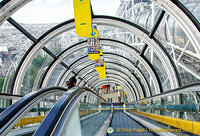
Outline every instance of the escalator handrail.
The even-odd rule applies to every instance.
[[[191,84],[185,86],[170,90],[167,91],[159,94],[157,94],[153,96],[148,97],[140,100],[130,102],[127,104],[130,104],[144,101],[151,100],[158,98],[161,98],[169,96],[176,95],[184,93],[194,92],[196,90],[197,92],[199,88],[200,90],[200,82],[195,83]]]
[[[36,91],[34,91],[26,95],[19,100],[15,103],[10,106],[6,109],[0,114],[0,129],[11,119],[15,116],[18,112],[19,111],[29,103],[35,98],[48,92],[51,93],[51,92],[56,90],[57,91],[64,92],[68,90],[62,87],[46,87],[48,88],[43,88]]]
[[[15,95],[6,93],[0,93],[0,98],[12,99],[16,99],[17,100],[23,97],[24,96],[19,95]]]
[[[99,97],[104,100],[104,101],[108,103],[107,101],[97,94],[88,88],[86,87],[74,87],[69,90],[74,89],[70,94],[70,92],[66,92],[58,101],[50,111],[49,113],[43,121],[39,128],[35,133],[34,136],[42,136],[40,135],[46,136],[51,135],[56,125],[57,125],[61,115],[66,111],[68,111],[67,113],[69,116],[70,111],[73,107],[72,106],[76,101],[79,97],[79,96],[85,92],[90,92],[94,94],[98,97]]]

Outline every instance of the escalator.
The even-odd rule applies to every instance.
[[[137,101],[126,105],[120,105],[114,106],[88,88],[84,87],[75,87],[67,91],[63,88],[52,87],[50,88],[45,88],[28,95],[24,97],[1,113],[0,118],[0,135],[25,135],[46,136],[50,135],[69,136],[101,136],[105,135],[110,136],[126,136],[142,135],[147,136],[160,135],[164,136],[187,135],[186,133],[172,133],[167,131],[177,129],[172,127],[165,132],[157,132],[153,130],[167,130],[169,124],[173,127],[173,122],[174,118],[170,117],[165,117],[160,114],[165,112],[159,112],[155,110],[161,111],[166,109],[171,110],[176,110],[171,106],[168,108],[166,105],[163,110],[161,106],[147,106],[148,102],[148,99],[144,100]],[[24,114],[29,111],[35,112],[34,104],[50,95],[54,95],[57,94],[63,94],[58,100],[52,107],[49,112],[45,114],[42,123],[41,121],[35,124],[29,124],[28,127],[24,127],[24,125],[17,125],[20,127],[11,131],[10,130],[14,127],[18,121],[22,119]],[[154,99],[163,97],[160,95],[155,96],[149,99]],[[108,133],[108,128],[113,130],[113,133]],[[190,122],[181,120],[184,124]],[[167,126],[163,127],[164,123],[168,123]],[[150,112],[155,112],[160,115],[153,114]],[[183,108],[178,108],[182,113]],[[159,124],[159,121],[166,121]],[[175,92],[177,96],[179,90]],[[169,97],[166,93],[163,95]],[[174,121],[178,121],[181,119],[177,119]],[[145,106],[143,102],[140,101],[145,101]],[[175,107],[179,106],[176,103]],[[179,124],[180,128],[182,124]],[[193,133],[189,133],[190,136]],[[196,127],[193,125],[194,129]],[[42,110],[43,108],[39,109]]]
[[[142,135],[147,134],[145,135],[153,136],[155,133],[145,132],[140,132],[146,128],[144,126],[137,122],[126,114],[123,110],[122,106],[114,106],[87,88],[77,88],[72,97],[69,100],[64,94],[60,99],[54,106],[42,123],[39,128],[34,135],[39,136],[43,135],[45,136],[50,135],[69,136],[73,135],[74,136],[103,136],[107,135],[107,130],[111,125],[114,129],[114,133],[109,135],[138,135]],[[117,128],[120,128],[122,131],[125,127],[127,129],[129,128],[133,130],[135,128],[135,132],[117,132]],[[116,111],[115,107],[122,110]],[[66,108],[60,108],[64,106]]]
[[[36,105],[40,102],[49,97],[54,96],[61,95],[68,90],[65,89],[60,87],[48,87],[50,88],[46,88],[40,89],[37,91],[32,92],[28,94],[15,103],[10,106],[0,114],[0,135],[6,135],[17,123],[21,119]]]

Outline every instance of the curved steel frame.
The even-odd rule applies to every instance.
[[[113,62],[106,62],[106,67],[109,66],[107,65],[114,67],[112,68],[106,68],[106,73],[108,74],[111,73],[111,72],[108,71],[110,70],[114,70],[114,72],[112,72],[114,74],[115,72],[115,74],[119,73],[118,75],[122,74],[126,76],[128,78],[123,78],[129,83],[130,81],[131,86],[137,86],[135,90],[137,90],[136,94],[138,95],[139,93],[141,97],[140,98],[143,96],[144,98],[144,89],[143,91],[141,85],[138,81],[134,76],[130,76],[131,77],[133,77],[133,81],[131,78],[129,78],[128,74],[125,74],[127,73],[123,71],[127,71],[130,75],[132,74],[130,73],[126,70],[128,68],[124,67],[123,70],[116,68],[119,67],[120,67],[120,65],[112,63]],[[83,79],[87,80],[86,79],[85,77],[88,76],[91,71],[89,71],[87,70],[92,68],[91,67],[90,65],[88,68],[81,72],[83,73],[85,73],[85,75]],[[88,72],[83,72],[86,71]],[[82,75],[81,73],[79,74]],[[88,79],[87,81],[89,81]]]
[[[169,14],[173,16],[181,25],[183,29],[188,33],[185,34],[191,35],[189,37],[193,43],[196,43],[193,45],[197,45],[197,49],[198,48],[200,36],[198,34],[200,30],[200,25],[197,19],[193,16],[191,12],[187,10],[183,4],[178,1],[174,0],[173,1],[169,0],[151,0],[152,2],[157,3],[159,7],[160,7],[164,10]],[[6,3],[6,4],[2,9],[3,12],[0,15],[0,24],[1,24],[15,12],[26,4],[30,2],[32,0],[10,0],[10,2]],[[194,35],[194,37],[192,37],[192,35]],[[93,15],[92,17],[94,17]],[[192,34],[193,32],[194,34]]]
[[[0,25],[14,13],[25,5],[29,3],[31,0],[10,0],[9,2],[5,3],[1,9],[2,12],[0,14]]]
[[[115,81],[113,82],[119,81],[124,82],[124,80],[120,80],[120,78],[116,78],[120,76],[111,75],[113,76],[111,76],[110,74],[110,76],[103,80],[99,80],[101,79],[95,81],[93,86],[94,86],[95,89],[96,85],[98,85],[100,83],[104,82],[104,83],[108,81]],[[131,97],[137,99],[135,100],[140,100],[138,99],[142,98],[136,95],[135,97],[135,93],[131,93],[133,92],[137,92],[135,90],[135,88],[130,89],[133,91],[130,91],[125,89],[122,91],[124,91],[128,94],[128,98],[129,96],[131,100]],[[126,83],[125,85],[127,86]]]
[[[121,84],[122,89],[126,91],[126,90],[130,90],[125,86],[124,85],[121,81],[116,80],[116,81],[109,80],[111,81],[100,81],[100,83],[99,83],[93,87],[98,88],[99,88],[103,85],[108,84],[117,84],[115,83],[120,84]],[[131,99],[129,100],[135,101],[136,99],[133,95],[129,93],[131,91],[127,91],[128,95],[129,96],[131,97],[127,97]]]
[[[98,16],[98,18],[93,19],[93,23],[100,24],[97,22],[99,18],[103,22],[99,23],[102,25],[106,25],[115,26],[126,30],[129,31],[135,35],[136,35],[141,39],[142,39],[144,43],[145,43],[152,48],[159,58],[162,63],[163,66],[166,71],[166,72],[169,77],[171,88],[175,88],[179,86],[178,82],[178,78],[177,78],[175,69],[170,61],[170,60],[166,54],[166,52],[164,52],[158,43],[156,43],[153,39],[152,40],[146,32],[145,34],[145,30],[141,31],[138,31],[138,29],[135,25],[135,27],[132,27],[132,25],[128,25],[131,23],[128,21],[124,24],[120,21],[122,20],[120,18],[118,23],[118,21],[116,22],[112,20],[109,19],[111,18],[107,18],[104,16]],[[139,57],[137,56],[138,58],[136,59],[139,59]],[[112,18],[114,19],[113,16]],[[122,26],[123,24],[123,28]],[[135,55],[137,55],[136,53]]]
[[[106,61],[105,60],[106,64],[109,63],[117,65],[117,66],[126,68],[128,71],[126,71],[130,74],[129,75],[124,72],[122,73],[126,74],[127,77],[131,79],[131,77],[135,79],[136,80],[137,80],[134,75],[135,74],[131,73],[130,69],[127,67],[114,62],[110,62]],[[90,68],[91,70],[91,67],[92,65],[94,70],[94,62],[89,63],[88,60],[84,61],[87,63],[88,62],[88,65],[87,65],[77,72],[76,71],[76,76],[82,75],[80,73],[80,72],[85,73],[84,71],[86,71],[87,72]],[[66,72],[64,76],[62,78],[60,82],[59,86],[62,86],[63,82],[65,81],[66,77],[68,74],[69,72],[70,74],[73,69],[70,69],[70,70]],[[148,92],[146,93],[150,94],[150,92]],[[78,63],[81,64],[81,63],[82,62]],[[138,82],[140,83],[139,80]]]
[[[114,59],[121,62],[126,64],[136,72],[138,76],[142,81],[144,85],[145,89],[144,89],[146,92],[145,98],[146,97],[149,96],[151,96],[151,93],[149,85],[147,81],[147,80],[143,74],[140,70],[141,69],[137,68],[131,60],[125,57],[118,54],[112,53],[104,52],[104,58],[109,58],[109,57],[113,59],[112,55],[113,57],[114,55]],[[73,67],[75,68],[77,66],[83,63],[86,63],[90,61],[88,58],[88,55],[84,56],[80,58],[75,61],[70,65],[68,70],[66,70],[58,82],[59,84],[56,85],[61,86],[62,86],[69,72],[70,73],[72,69],[73,71]],[[88,66],[86,66],[81,69],[84,69],[91,65],[94,65],[93,61],[92,63],[87,65]],[[130,78],[132,74],[135,76],[136,79],[138,77],[134,75],[134,72],[132,73],[131,72],[129,76]],[[78,74],[81,70],[76,73]],[[144,93],[145,95],[145,92],[143,92]]]
[[[175,18],[178,22],[182,22],[180,23],[183,29],[184,27],[187,35],[192,35],[188,37],[193,39],[191,41],[195,44],[193,45],[197,45],[195,49],[197,49],[199,50],[198,46],[200,42],[198,40],[200,36],[198,35],[200,26],[198,22],[186,8],[178,1],[162,0],[158,0],[156,1],[152,0],[153,2],[158,3],[159,6],[164,9],[170,14],[175,17]],[[0,15],[0,24],[1,24],[10,16],[21,7],[25,5],[27,3],[31,1],[29,0],[12,0],[6,4],[3,8],[5,8],[1,11],[3,11]],[[199,51],[198,52],[199,54]]]
[[[127,80],[119,76],[119,74],[114,73],[112,77],[111,74],[106,74],[110,76],[108,77],[107,77],[104,79],[99,79],[98,77],[98,73],[97,75],[96,71],[93,71],[89,73],[88,76],[92,76],[97,77],[95,78],[99,80],[95,80],[91,85],[92,88],[95,88],[95,85],[100,82],[103,81],[120,81],[120,83],[118,84],[126,86],[128,89],[128,90],[126,89],[125,91],[131,94],[131,96],[135,97],[136,99],[140,99],[140,95],[139,97],[137,93],[134,92],[137,92],[136,87],[131,85],[130,83],[126,81]]]
[[[112,45],[111,46],[119,47],[118,48],[122,49],[126,48],[127,50],[127,52],[131,53],[129,54],[134,54],[136,58],[140,60],[149,73],[153,79],[157,79],[153,81],[156,89],[156,92],[159,93],[161,89],[160,87],[161,83],[159,83],[158,76],[159,75],[155,76],[157,74],[152,71],[155,71],[153,67],[148,65],[146,61],[141,57],[138,52],[133,50],[135,49],[130,46],[131,47],[126,47],[130,45],[125,45],[120,42],[120,44],[114,40],[109,40],[109,45],[108,44],[102,43],[100,44],[103,45],[108,46]],[[44,81],[42,87],[46,86],[48,82],[49,77],[50,79],[51,74],[59,63],[70,54],[72,53],[70,52],[75,52],[75,51],[80,49],[81,48],[87,47],[87,45],[84,45],[82,41],[81,44],[79,48],[75,46],[72,47],[74,48],[69,48],[72,50],[67,49],[61,53],[60,57],[59,55],[59,60],[56,61],[51,67],[47,74],[45,76]],[[106,41],[104,38],[104,42]]]
[[[21,85],[22,81],[18,79],[24,79],[21,77],[24,77],[24,71],[26,71],[27,67],[28,64],[32,61],[33,57],[44,45],[44,44],[52,38],[59,34],[63,32],[74,28],[74,25],[73,20],[69,20],[71,21],[67,21],[67,25],[66,26],[66,22],[57,26],[46,33],[39,39],[39,43],[34,45],[38,45],[37,46],[33,46],[31,51],[29,52],[27,56],[24,57],[21,64],[22,67],[19,68],[18,73],[16,76],[16,78],[13,91],[17,94],[19,92]],[[140,35],[141,39],[147,42],[147,44],[152,45],[153,42],[156,46],[157,45],[153,40],[149,39],[146,33],[143,33],[144,30],[138,29],[141,27],[133,28],[137,26],[131,22],[116,18],[111,17],[107,17],[106,19],[99,17],[101,16],[96,16],[94,20],[94,22],[98,24],[108,25],[119,24],[117,25],[121,28],[124,28],[132,30],[133,33],[137,35]],[[112,24],[109,23],[113,22],[112,23]],[[171,74],[175,72],[170,73]],[[176,80],[175,83],[177,83]],[[152,40],[150,41],[147,40]],[[144,61],[143,63],[145,63]],[[98,17],[100,18],[97,18]],[[137,33],[138,32],[140,33]]]
[[[139,99],[145,96],[137,90],[139,90],[137,86],[135,84],[131,84],[130,78],[129,80],[125,79],[127,83],[131,85],[131,86],[134,91],[134,92],[130,92],[133,94],[134,93],[134,96],[136,94],[138,100],[139,97]],[[108,72],[107,76],[106,74],[107,78],[113,77],[115,77],[111,75],[119,76],[122,74],[120,72],[116,72],[116,70],[114,69],[109,69],[107,70]],[[99,81],[102,81],[100,80],[99,80],[98,75],[99,74],[93,76],[92,74],[93,77],[87,80],[90,81],[92,83],[93,83],[98,80]],[[140,94],[137,93],[138,91],[139,93]],[[93,86],[95,85],[90,85]],[[91,76],[91,73],[90,74]]]
[[[62,86],[62,84],[66,78],[66,76],[70,73],[71,73],[72,70],[73,72],[73,67],[75,68],[77,66],[83,63],[84,61],[84,63],[88,61],[89,63],[89,59],[85,58],[87,59],[82,59],[81,57],[80,61],[77,61],[79,62],[75,61],[76,62],[78,63],[74,63],[72,64],[76,66],[70,66],[69,65],[70,70],[69,68],[68,70],[62,78],[61,81],[62,79],[61,84],[58,84]],[[126,63],[127,64],[131,67],[129,68],[131,68],[136,71],[137,75],[138,74],[140,78],[142,79],[145,79],[140,76],[140,73],[137,73],[138,72],[141,72],[135,68],[133,68],[135,67],[128,64],[128,63],[129,62],[123,62]],[[106,59],[107,58],[110,56],[107,55],[115,55],[113,53],[106,53],[104,54]],[[150,93],[151,94],[149,90],[148,86],[146,86],[147,90],[146,91],[149,97]],[[120,60],[119,59],[116,58],[118,57],[113,58],[111,57],[109,58]],[[144,80],[144,84],[145,84],[145,80]],[[122,62],[124,61],[122,60],[119,61],[123,61]],[[116,55],[116,57],[117,56],[119,55]],[[130,74],[131,76],[131,73]]]
[[[139,96],[140,93],[140,99],[143,95],[144,96],[142,92],[143,90],[142,91],[140,84],[136,81],[138,80],[132,81],[131,79],[127,78],[126,79],[127,75],[125,74],[126,73],[116,68],[108,68],[106,69],[107,75],[111,73],[115,75],[124,75],[120,77],[123,78],[131,87],[132,89],[133,87],[136,92],[137,99]],[[81,77],[84,79],[88,81],[87,79],[91,77],[94,77],[94,74],[96,74],[95,76],[99,77],[98,76],[98,74],[97,74],[98,72],[97,73],[94,69],[93,71],[89,71],[86,73],[85,73],[84,77]],[[93,87],[93,84],[90,84],[91,87]],[[95,82],[93,81],[93,79],[91,83]],[[95,73],[92,75],[91,74],[91,73]],[[135,84],[137,84],[137,88],[136,86]],[[106,63],[108,63],[107,61]],[[89,70],[89,67],[88,68]]]
[[[125,90],[128,94],[129,97],[130,95],[130,99],[133,99],[135,95],[136,94],[132,94],[134,93],[125,85],[125,83],[120,80],[115,81],[117,80],[114,81],[110,80],[110,79],[106,82],[111,82],[112,81],[112,84],[120,84],[123,90]],[[84,86],[85,86],[85,83],[83,82],[81,82],[77,85]],[[92,87],[94,86],[89,86],[93,89],[96,90],[97,88]],[[98,74],[94,75],[97,76],[98,76]],[[99,85],[98,88],[101,88]],[[110,83],[105,83],[108,84]]]
[[[150,0],[154,2],[158,5],[158,6],[164,10],[169,14],[174,17],[174,18],[179,24],[191,41],[192,44],[197,52],[198,55],[200,55],[200,50],[199,46],[200,42],[200,37],[199,33],[200,29],[200,24],[199,24],[197,19],[191,14],[191,12],[186,9],[184,5],[177,0]]]
[[[89,78],[90,76],[92,76],[91,74],[93,74],[93,77],[95,73],[97,75],[98,72],[96,72],[96,70],[92,70],[87,72],[86,74],[81,78],[86,79]],[[112,68],[115,70],[114,73],[120,75],[118,74],[119,73],[121,74],[123,72],[117,69]],[[130,83],[128,83],[128,81],[127,82],[128,84],[130,84],[129,87],[131,91],[131,89],[133,89],[133,86],[135,86],[134,84],[130,84]],[[138,96],[138,92],[134,92],[135,95]],[[126,84],[126,82],[124,84]],[[136,91],[138,91],[136,90]],[[91,85],[90,86],[91,86]],[[92,86],[93,87],[93,86]],[[130,87],[131,86],[131,87]],[[136,94],[137,94],[137,95]]]

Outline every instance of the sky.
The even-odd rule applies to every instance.
[[[73,4],[73,0],[34,0],[32,1],[20,9],[15,13],[11,16],[14,19],[18,22],[21,23],[33,24],[38,23],[60,23],[69,19],[74,18]],[[112,15],[114,16],[120,4],[120,0],[91,0],[91,2],[94,14],[108,15]]]

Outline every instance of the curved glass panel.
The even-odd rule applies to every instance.
[[[20,93],[22,95],[24,95],[31,92],[32,91],[38,89],[41,82],[41,80],[43,76],[43,75],[52,61],[53,61],[53,58],[49,56],[50,55],[44,53],[44,51],[41,52],[43,53],[38,54],[33,60],[28,68],[28,70],[27,70],[23,80],[22,87]]]
[[[71,54],[64,59],[64,62],[69,66],[76,60],[80,59],[78,58],[82,58],[82,57],[87,55],[88,53],[88,49],[87,48],[83,48]]]
[[[2,98],[0,98],[0,113],[6,108],[12,104],[10,99]]]
[[[98,25],[97,27],[100,33],[99,36],[99,38],[105,38],[112,39],[123,42],[132,46],[138,50],[139,51],[143,50],[144,44],[141,39],[140,39],[134,35],[130,32],[126,30],[116,27],[102,25]],[[110,48],[114,48],[116,47],[112,47]]]
[[[200,79],[199,75],[200,71],[199,67],[200,65],[199,57],[196,52],[188,37],[175,20],[175,19],[166,13],[156,32],[155,36],[164,46],[173,59],[175,64],[180,67],[180,74],[184,77],[184,84],[192,83]],[[61,0],[55,1],[46,1],[36,0],[30,2],[11,16],[32,35],[36,38],[38,38],[48,30],[58,24],[69,19],[73,18],[73,1],[65,1]],[[5,22],[0,28],[1,31],[0,36],[0,42],[4,45],[0,50],[0,92],[8,93],[11,92],[11,84],[13,80],[13,74],[20,60],[32,43],[28,38],[7,22]],[[114,0],[106,1],[98,1],[92,0],[91,3],[94,15],[100,14],[105,15],[116,16],[130,21],[149,31],[151,31],[160,10],[161,9],[148,0],[124,0],[118,1]],[[28,69],[24,78],[22,89],[22,95],[38,88],[41,82],[41,80],[45,71],[52,61],[54,59],[49,56],[41,53],[35,57]],[[136,36],[132,34],[127,30],[122,29],[115,27],[100,25],[97,26],[99,32],[100,38],[109,38],[124,42],[134,47],[140,51],[142,51],[144,45],[143,41]],[[45,45],[53,54],[57,55],[72,45],[81,41],[86,40],[86,38],[81,38],[77,36],[74,28],[57,36],[52,39]],[[154,65],[163,86],[163,91],[170,89],[170,84],[166,72],[161,63],[158,57],[159,55],[154,53],[153,55],[147,52],[146,56],[152,63]],[[181,0],[181,1],[195,16],[199,21],[199,12],[200,2],[196,0],[191,1]],[[137,59],[132,55],[115,47],[108,46],[102,47],[103,51],[107,51],[120,54],[130,59],[136,64]],[[64,61],[67,65],[72,64],[76,58],[77,59],[87,54],[87,48],[77,51],[67,57]],[[146,77],[152,89],[155,87],[149,74],[146,70],[144,65],[140,63],[139,67]],[[59,66],[55,69],[63,69],[61,70],[55,70],[53,76],[57,75],[63,72],[64,70],[63,66]],[[74,69],[74,71],[78,71],[88,64],[83,64]],[[52,77],[52,78],[48,85],[52,85],[53,80],[59,80]],[[128,67],[128,65],[120,62],[115,62],[120,64]],[[69,79],[74,74],[66,76]],[[39,65],[34,63],[41,61]],[[185,70],[185,74],[181,73]],[[185,78],[189,75],[190,78]]]
[[[131,60],[136,63],[137,59],[132,55],[116,47],[114,48],[110,46],[102,46],[102,50],[104,51],[108,51],[117,54],[121,55]],[[77,58],[79,54],[77,50],[76,52],[72,54],[72,57],[71,55],[66,58],[68,59],[65,59],[65,63],[67,64],[69,63],[70,65],[73,61],[77,60]],[[103,58],[107,61],[113,62],[118,64],[122,66],[124,66],[128,67],[130,72],[132,71],[130,67],[129,66],[131,65],[125,64],[127,63],[121,61],[117,61],[113,59],[111,58],[113,57],[106,58],[108,57]],[[73,71],[76,73],[82,69],[84,67],[95,62],[90,61],[86,61],[83,63],[80,64],[82,65],[79,65],[73,68]],[[80,73],[79,72],[79,76],[81,73],[81,77],[84,77],[86,75],[85,70]],[[149,84],[151,84],[151,88],[154,89],[154,85],[153,85],[154,83],[153,82],[149,80]],[[70,77],[74,75],[71,73],[67,73],[71,75],[67,75],[67,76],[66,80],[70,78]],[[93,71],[95,70],[94,68],[88,71],[87,70],[87,74],[89,71]],[[153,91],[152,94],[155,94]],[[74,55],[75,54],[76,54],[78,55]],[[108,68],[107,65],[106,67]],[[146,72],[148,73],[147,70]],[[84,50],[83,48],[82,50]],[[120,70],[120,66],[119,67]],[[83,54],[83,51],[82,52]],[[73,57],[75,58],[72,58]],[[143,70],[142,71],[143,73]]]
[[[90,76],[89,73],[93,72],[91,73],[98,75],[98,72],[94,70],[96,69],[91,69],[89,70],[86,72],[85,72],[82,74],[81,75],[82,79],[84,77],[89,77]]]
[[[24,35],[20,32],[14,27],[6,21],[6,22],[3,23],[0,28],[1,33],[0,34],[0,41],[1,45],[0,50],[0,87],[0,92],[9,93],[11,93],[11,88],[15,71],[18,65],[25,53],[32,44],[33,42],[31,41]]]
[[[197,84],[196,85],[174,90],[170,93],[166,93],[157,97],[151,98],[144,101],[140,101],[131,103],[127,106],[131,108],[127,111],[134,115],[139,117],[152,124],[157,125],[161,128],[164,129],[170,129],[173,127],[172,126],[179,129],[179,131],[171,131],[176,135],[199,135],[198,129],[198,125],[194,125],[200,123],[199,112],[198,110],[199,106],[200,95],[199,94],[199,88]],[[181,125],[185,123],[187,123],[187,128],[185,125]],[[164,123],[165,125],[162,124]]]
[[[71,54],[64,59],[64,61],[68,66],[72,64],[73,62],[79,58],[81,58],[83,56],[87,55],[87,49],[85,48],[83,49],[82,49]],[[137,59],[132,55],[122,50],[117,48],[113,48],[110,46],[102,46],[102,50],[104,51],[108,51],[109,49],[109,53],[110,52],[122,55],[122,56],[127,57],[131,60],[136,62]],[[73,68],[73,71],[77,73],[79,71],[84,67],[88,65],[88,64],[95,63],[92,61],[86,61],[82,63],[80,64],[82,65],[74,65],[77,67]],[[113,62],[118,63],[122,66],[128,66],[126,67],[130,66],[125,63],[122,63],[119,61],[115,61]],[[107,59],[106,57],[106,59],[111,61],[112,63],[113,61],[113,59],[109,58],[111,59]],[[94,68],[90,70],[92,71],[96,69],[94,69]],[[82,77],[84,77],[83,75]],[[70,76],[69,77],[70,79]]]
[[[155,17],[156,19],[156,14],[160,9],[153,4],[150,0],[122,0],[124,1],[119,1],[121,2],[119,7],[116,13],[116,16],[127,20],[133,22],[143,28],[149,31],[150,31],[154,23]],[[152,10],[154,14],[151,14]],[[153,20],[151,19],[154,18]]]
[[[152,93],[151,91],[152,95],[155,94],[156,94],[154,87],[155,89],[155,85],[153,84],[155,84],[151,78],[150,74],[148,72],[144,66],[144,65],[140,63],[138,66],[138,67],[140,70],[140,72],[141,70],[143,74],[147,80],[147,81],[150,86]],[[153,91],[153,89],[154,89],[154,90]]]
[[[12,64],[7,71],[7,72],[6,76],[2,76],[0,79],[0,87],[1,93],[11,93],[12,82],[14,77],[16,66],[15,68]]]
[[[33,134],[38,128],[43,120],[46,116],[57,101],[61,96],[60,94],[54,94],[50,96],[42,100],[41,99],[39,103],[34,103],[31,109],[23,115],[22,116],[21,118],[9,132],[8,135],[14,135],[18,134],[19,135],[24,135],[24,133],[29,133],[26,135],[33,135]]]
[[[113,47],[108,45],[109,46],[102,46],[102,50],[106,52],[117,54],[126,58],[127,58],[133,62],[133,64],[136,64],[137,60],[137,58],[133,55],[129,53],[125,50],[123,50],[117,47]],[[115,63],[122,63],[119,61],[117,62]],[[124,65],[127,66],[127,64]]]
[[[145,57],[147,57],[147,58],[154,68],[155,69],[158,76],[161,82],[163,90],[164,91],[170,90],[171,88],[169,84],[170,84],[169,81],[168,76],[165,69],[164,68],[162,63],[154,51],[150,48],[145,52]],[[167,85],[166,83],[167,81]]]
[[[185,33],[174,19],[174,18],[170,16],[166,13],[161,22],[155,34],[155,37],[164,45],[166,49],[172,48],[180,50],[183,50],[185,48],[189,51],[195,53],[197,53],[190,42],[188,44],[189,39]]]
[[[200,22],[200,13],[199,15],[200,11],[200,4],[199,0],[179,0],[190,12],[194,15],[199,22]]]
[[[74,18],[73,1],[69,0],[65,1],[66,0],[56,0],[58,1],[50,0],[44,0],[46,1],[38,0],[33,0],[19,10],[14,14],[11,17],[17,21],[23,27],[30,33],[35,37],[37,38],[39,37],[49,29],[60,23],[68,20]]]
[[[188,72],[192,74],[194,76],[199,74],[199,59],[198,55],[195,50],[188,37],[187,36],[178,24],[172,17],[167,14],[166,13],[158,28],[156,32],[155,36],[165,47],[168,52],[172,58],[175,64],[181,66],[182,68],[186,67]],[[190,78],[185,78],[186,81],[188,79],[191,84],[190,79]],[[198,78],[200,79],[199,75]]]
[[[95,69],[95,62],[89,59],[89,58],[84,62],[80,64],[82,65],[79,65],[75,68],[72,70],[77,73],[81,70],[88,65],[93,64],[94,64],[93,67],[94,65],[93,70]]]
[[[187,53],[183,53],[183,51],[177,51],[177,53],[175,53],[179,56],[179,60],[178,62],[179,66],[183,67],[184,68],[189,70],[186,70],[194,76],[200,74],[200,60],[198,58],[194,57],[191,55]],[[200,77],[198,76],[198,79],[200,79]]]
[[[55,37],[46,43],[45,47],[46,47],[55,54],[57,55],[58,54],[62,52],[62,51],[76,43],[80,42],[84,40],[86,40],[86,38],[84,38],[78,37],[76,33],[75,34],[75,29],[71,29],[73,30],[70,30],[59,35]]]
[[[56,86],[56,84],[60,78],[60,77],[62,74],[66,69],[66,68],[59,64],[54,70],[52,74],[51,75],[50,79],[49,79],[47,87],[48,86]]]
[[[180,66],[178,66],[178,69],[180,74],[181,80],[183,85],[187,85],[192,83],[199,82],[200,80],[200,79],[199,79],[193,75],[189,72],[185,70],[185,69]]]

